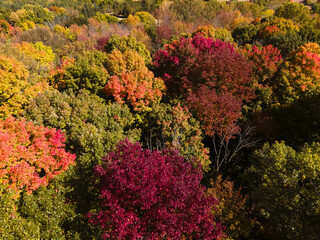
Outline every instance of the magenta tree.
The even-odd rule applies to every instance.
[[[101,201],[100,208],[97,212],[88,214],[90,222],[99,225],[103,229],[103,239],[204,239],[218,239],[224,235],[223,228],[220,223],[216,222],[211,209],[217,205],[217,199],[206,196],[200,182],[202,175],[200,167],[196,167],[191,163],[184,160],[177,151],[170,150],[156,151],[144,150],[139,143],[133,144],[126,140],[118,144],[115,150],[109,153],[103,160],[103,164],[96,166],[95,173],[100,181],[98,185]]]

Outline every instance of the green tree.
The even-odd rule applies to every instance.
[[[44,23],[52,21],[54,17],[54,14],[47,9],[40,5],[36,5],[26,4],[20,9],[15,12],[10,13],[10,20],[14,22],[15,25],[25,30],[36,27],[35,26],[35,24],[44,24]]]
[[[68,190],[64,185],[65,185],[62,179],[52,181],[46,188],[42,187],[38,189],[30,195],[22,193],[17,203],[18,212],[20,216],[38,231],[39,239],[78,239],[80,229],[72,228],[72,222],[76,216],[75,207],[66,197]]]
[[[27,221],[25,218],[21,217],[19,213],[17,213],[17,209],[16,205],[18,200],[14,197],[14,193],[7,189],[7,187],[0,184],[0,192],[1,196],[0,201],[0,234],[3,239],[13,240],[26,238],[31,239],[39,239],[40,237],[39,231],[39,227],[35,225],[32,221]]]
[[[252,44],[255,39],[257,38],[259,33],[261,29],[261,27],[262,26],[251,23],[250,24],[245,26],[236,28],[232,33],[232,36],[235,41],[236,42],[240,44]]]
[[[74,228],[71,224],[76,216],[74,205],[65,197],[68,190],[64,185],[62,174],[59,177],[52,180],[47,187],[41,187],[39,188],[31,194],[27,194],[23,190],[20,194],[18,198],[13,197],[13,193],[7,188],[0,185],[0,192],[1,196],[0,201],[0,232],[1,238],[10,240],[21,239],[75,239],[79,239],[79,229]]]
[[[303,97],[295,101],[288,106],[284,105],[277,108],[269,112],[270,116],[274,121],[276,127],[277,125],[277,129],[276,139],[283,139],[288,144],[296,149],[302,146],[306,143],[311,143],[315,141],[320,142],[320,134],[319,123],[320,115],[319,117],[320,109],[320,95],[313,95],[311,96]]]
[[[282,17],[288,19],[290,19],[298,23],[304,24],[308,21],[309,17],[309,8],[303,4],[301,3],[292,2],[288,2],[278,7],[275,11],[275,16],[278,17]]]
[[[280,50],[282,55],[283,56],[287,56],[289,53],[303,44],[301,34],[300,36],[299,32],[291,31],[287,31],[289,32],[283,33],[279,32],[274,34],[267,39],[266,38],[266,43],[274,46]]]
[[[126,105],[112,104],[108,104],[102,99],[84,90],[79,90],[78,95],[70,91],[61,93],[56,91],[48,91],[39,95],[32,100],[26,109],[24,116],[28,119],[39,125],[43,125],[60,129],[66,134],[66,148],[76,154],[78,158],[77,163],[86,166],[99,162],[104,153],[111,150],[116,143],[123,138],[128,137],[133,140],[137,140],[138,131],[134,130],[130,131],[125,130],[134,122],[134,118]],[[85,162],[81,163],[82,154]]]
[[[84,214],[95,208],[99,201],[96,191],[93,190],[94,180],[92,173],[92,167],[97,164],[101,164],[101,159],[108,151],[112,150],[119,141],[125,138],[130,138],[133,142],[138,140],[140,133],[138,129],[130,130],[130,125],[134,122],[134,118],[129,109],[126,105],[112,104],[108,104],[102,99],[83,90],[79,90],[78,94],[70,92],[65,92],[61,93],[56,91],[43,93],[33,99],[25,112],[26,119],[32,120],[36,124],[59,128],[66,134],[66,148],[71,152],[76,153],[77,157],[73,168],[69,170],[65,179],[66,186],[72,190],[67,193],[68,200],[73,203],[76,210],[76,217],[67,224],[72,229],[78,229],[81,239],[91,239],[94,232],[88,225],[87,220]]]
[[[217,14],[221,7],[221,5],[219,1],[215,0],[208,0],[210,1],[205,1],[204,9],[203,13],[204,17],[207,21],[212,22],[215,18]]]
[[[259,150],[254,153],[251,159],[251,165],[246,171],[244,176],[248,190],[249,201],[252,201],[253,212],[259,223],[259,231],[256,239],[318,239],[320,226],[319,224],[320,210],[320,189],[319,185],[320,169],[320,143],[315,143],[310,145],[306,145],[299,151],[294,150],[283,142],[277,142],[272,145],[266,144]]]
[[[320,4],[318,3],[314,3],[311,5],[311,9],[313,13],[315,13],[319,14],[320,12]]]
[[[186,22],[190,23],[194,23],[200,20],[201,20],[203,12],[204,12],[204,5],[202,1],[203,0],[182,0],[184,1],[178,0],[174,0],[172,6],[172,8],[176,13],[179,19]]]
[[[48,10],[50,9],[44,8],[40,5],[34,5],[28,4],[24,6],[23,9],[27,10],[27,11],[29,18],[28,20],[32,21],[37,24],[41,24],[52,21],[54,17],[53,13]]]
[[[143,24],[146,31],[152,39],[154,39],[156,34],[156,20],[150,13],[143,11],[139,12],[137,12],[136,11],[135,16],[138,16],[140,20]]]
[[[86,89],[95,94],[102,94],[103,87],[105,86],[109,77],[107,70],[104,68],[104,64],[107,58],[106,54],[97,50],[93,50],[91,51],[84,51],[74,60],[63,59],[61,63],[52,74],[49,80],[51,85],[55,88],[61,91],[68,89],[73,89],[73,91],[77,92],[82,89]]]
[[[95,19],[100,22],[114,23],[118,23],[119,21],[117,17],[111,15],[106,13],[104,14],[97,12],[95,16],[94,15],[94,19]]]

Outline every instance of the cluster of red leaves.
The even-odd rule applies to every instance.
[[[276,73],[282,62],[282,57],[279,50],[275,47],[270,45],[259,48],[254,46],[250,49],[245,49],[241,52],[246,56],[247,60],[251,62],[253,66],[252,74],[253,78],[252,86],[255,90],[258,97],[255,102],[257,105],[253,107],[254,111],[261,110],[261,105],[268,104],[266,105],[273,104],[274,92],[272,82],[272,78]]]
[[[95,214],[88,214],[91,223],[100,225],[104,232],[103,239],[210,239],[218,239],[223,236],[223,227],[215,221],[210,208],[218,203],[214,197],[206,197],[200,183],[202,175],[201,168],[195,168],[175,151],[170,150],[158,151],[143,150],[139,143],[133,144],[126,140],[118,144],[115,151],[109,153],[104,159],[104,165],[96,167],[95,174],[100,180],[98,187],[100,191],[101,205],[101,211]]]
[[[263,37],[269,37],[275,34],[276,33],[282,33],[284,32],[277,27],[278,26],[271,25],[264,28],[264,29],[260,31],[260,36]]]
[[[171,95],[185,98],[188,107],[204,125],[203,127],[207,135],[211,135],[230,128],[237,120],[241,115],[241,108],[244,102],[250,101],[254,96],[254,90],[249,86],[251,83],[251,72],[252,66],[241,54],[237,53],[232,45],[212,38],[206,38],[199,34],[197,34],[191,38],[182,38],[167,45],[164,50],[159,50],[154,59],[155,72],[164,79],[166,85]]]
[[[243,53],[247,58],[253,65],[253,75],[254,79],[256,79],[259,84],[267,84],[266,80],[271,78],[275,73],[278,69],[279,66],[282,62],[282,58],[279,50],[275,47],[271,45],[270,45],[259,48],[255,46],[253,46],[251,50],[244,50]]]
[[[5,120],[0,122],[0,182],[18,193],[20,189],[25,189],[28,193],[35,190],[42,185],[46,186],[49,180],[55,176],[68,168],[68,166],[74,162],[75,155],[68,153],[64,150],[64,143],[65,139],[63,134],[59,130],[46,128],[42,126],[36,126],[32,123],[24,120],[17,120],[12,117],[10,117]]]

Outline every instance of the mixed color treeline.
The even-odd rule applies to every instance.
[[[185,0],[32,0],[2,0],[0,7],[0,239],[263,239],[318,239],[320,234],[320,48],[320,4],[310,0],[300,3],[277,0],[258,0],[253,2]]]

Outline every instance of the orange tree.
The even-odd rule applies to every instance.
[[[287,59],[281,66],[279,70],[272,83],[273,87],[275,91],[275,99],[280,103],[289,103],[295,100],[305,96],[309,96],[317,94],[320,92],[320,48],[318,44],[314,43],[308,43],[295,50],[290,53]]]
[[[1,168],[0,175],[1,183],[18,192],[24,188],[30,193],[38,188],[42,185],[47,185],[49,180],[50,180],[56,175],[67,169],[69,165],[73,163],[75,155],[68,153],[64,150],[64,143],[65,139],[63,134],[59,130],[46,128],[42,126],[36,126],[32,123],[24,120],[17,120],[12,117],[10,117],[5,120],[0,122],[0,134],[1,144],[0,146],[1,160],[0,164]]]
[[[163,81],[159,78],[155,78],[152,72],[146,67],[144,58],[136,52],[131,50],[128,50],[123,53],[118,50],[114,50],[113,52],[107,55],[106,66],[111,76],[104,89],[107,96],[112,96],[118,103],[127,103],[132,106],[135,111],[139,111],[147,109],[149,105],[160,101],[163,92],[165,88]]]

